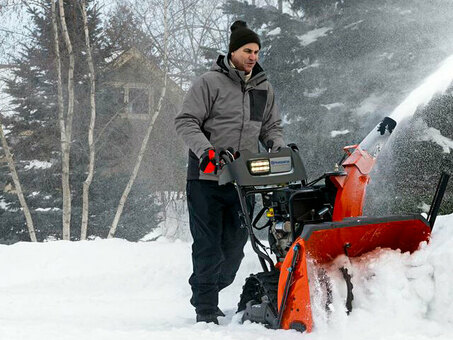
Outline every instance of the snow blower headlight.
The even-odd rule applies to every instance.
[[[248,164],[249,170],[252,175],[259,175],[268,174],[270,171],[270,160],[268,159],[255,159],[257,160],[252,160],[248,162]]]

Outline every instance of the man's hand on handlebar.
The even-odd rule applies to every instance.
[[[298,152],[299,150],[298,146],[294,143],[288,143],[290,144],[286,145],[294,151]]]
[[[212,173],[217,174],[217,171],[223,167],[224,165],[234,161],[236,153],[232,147],[225,148],[212,148],[206,149],[200,159],[200,163],[199,167],[202,172],[207,173]]]

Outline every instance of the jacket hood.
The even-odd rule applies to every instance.
[[[220,55],[211,67],[210,71],[215,71],[223,73],[233,80],[238,82],[245,83],[245,72],[237,69],[232,68],[228,60],[231,58],[229,53],[228,56]],[[256,63],[252,71],[252,75],[250,80],[246,83],[253,86],[263,81],[267,80],[266,74],[260,65]]]

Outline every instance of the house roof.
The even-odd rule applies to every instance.
[[[107,69],[109,71],[113,71],[122,67],[129,63],[136,62],[145,67],[150,72],[160,79],[163,79],[166,73],[161,69],[157,63],[150,58],[146,56],[136,48],[133,47],[127,50],[126,50],[121,53],[108,64]],[[169,89],[176,94],[183,96],[184,92],[182,88],[178,85],[170,78],[168,78]]]

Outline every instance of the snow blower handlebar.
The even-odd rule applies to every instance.
[[[241,186],[259,186],[278,185],[284,183],[296,182],[300,181],[305,182],[307,178],[305,168],[297,151],[289,147],[285,147],[276,152],[269,152],[253,153],[247,150],[237,151],[234,154],[234,161],[228,160],[222,169],[219,179],[219,184],[222,185],[231,182]]]

